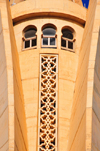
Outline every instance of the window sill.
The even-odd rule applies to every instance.
[[[53,46],[49,45],[42,45],[41,48],[55,48],[56,50],[57,46],[53,45],[55,46],[51,45]]]
[[[60,48],[63,50],[69,51],[74,53],[76,52],[72,49],[67,48],[63,47]]]
[[[30,47],[22,49],[22,51],[33,49],[37,49],[37,46],[33,46],[35,47]]]

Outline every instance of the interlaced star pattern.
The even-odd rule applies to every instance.
[[[58,60],[57,55],[41,55],[40,72],[40,89],[39,112],[40,110],[39,117],[39,151],[56,151],[57,149],[57,85],[58,73],[57,68]]]

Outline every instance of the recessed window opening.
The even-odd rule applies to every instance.
[[[24,46],[23,45],[24,49],[29,48],[31,47],[36,48],[37,44],[36,30],[35,28],[31,27],[30,29],[29,27],[26,31],[25,29],[23,40],[23,44]]]
[[[56,29],[55,28],[51,26],[49,26],[45,27],[42,31],[43,32],[42,39],[42,47],[47,47],[45,48],[49,47],[53,48],[54,47],[55,49],[56,45]]]
[[[61,44],[61,48],[64,49],[73,51],[74,49],[74,41],[75,41],[73,33],[71,30],[65,28],[65,29],[62,30]]]

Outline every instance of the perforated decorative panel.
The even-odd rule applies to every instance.
[[[57,102],[58,82],[58,56],[56,55],[42,54],[44,55],[40,55],[40,88],[39,94],[40,92],[39,101],[39,127],[38,132],[39,132],[38,150],[41,151],[57,151]]]

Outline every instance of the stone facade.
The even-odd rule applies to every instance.
[[[88,10],[82,6],[81,0],[18,0],[12,1],[4,0],[0,0],[0,53],[1,51],[0,60],[0,151],[100,151],[100,83],[100,36],[99,26],[100,24],[100,0],[90,0],[89,6]],[[69,38],[64,37],[64,32],[65,28],[69,34]],[[44,29],[48,29],[53,31],[46,35]],[[34,36],[27,37],[31,31]],[[24,34],[29,30],[28,34]]]

